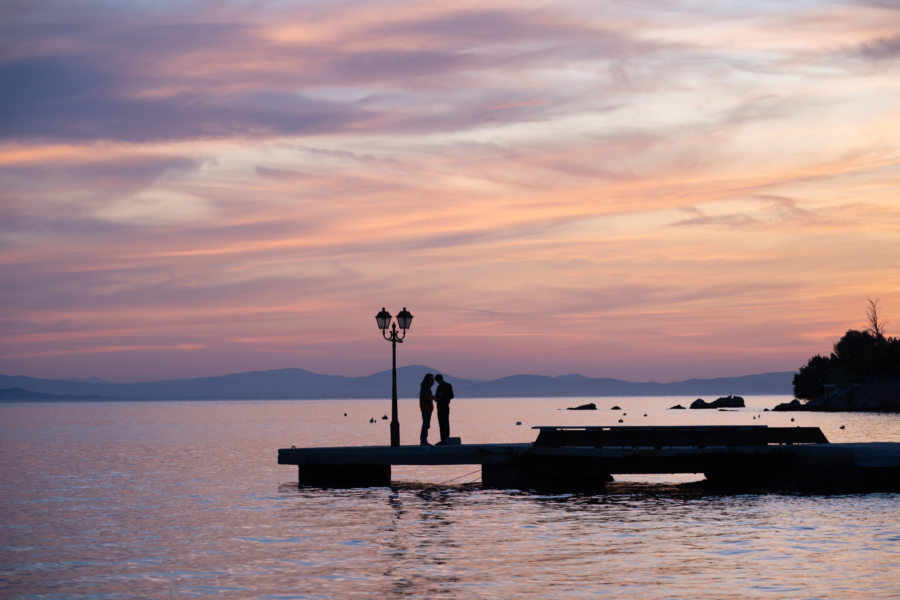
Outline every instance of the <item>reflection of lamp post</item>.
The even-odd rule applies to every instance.
[[[390,426],[391,447],[400,446],[399,437],[399,428],[397,398],[396,344],[402,342],[410,326],[413,315],[405,308],[396,316],[396,323],[392,322],[392,316],[384,308],[375,316],[378,328],[382,330],[384,339],[392,342],[392,418]],[[402,329],[402,334],[398,335],[397,325]],[[390,325],[391,330],[389,336],[387,330]]]

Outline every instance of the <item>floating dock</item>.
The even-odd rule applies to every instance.
[[[750,426],[646,427],[534,427],[540,432],[533,443],[466,444],[442,446],[376,446],[297,448],[278,449],[278,464],[298,465],[300,484],[321,487],[390,486],[392,465],[481,465],[483,487],[501,488],[574,490],[601,488],[617,474],[703,473],[711,486],[733,488],[840,492],[900,491],[900,443],[856,443],[830,444],[819,428]]]

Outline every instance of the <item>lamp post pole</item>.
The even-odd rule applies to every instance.
[[[391,315],[383,308],[376,316],[377,325],[382,331],[384,339],[390,341],[392,345],[392,402],[391,409],[392,419],[390,425],[390,434],[391,446],[395,447],[400,445],[398,410],[397,386],[396,343],[402,343],[407,331],[410,327],[413,316],[405,307],[398,314],[394,323]],[[390,335],[387,330],[390,325]],[[401,331],[397,329],[398,324]]]
[[[397,339],[397,334],[396,325],[392,323],[392,329],[390,338],[392,345],[392,396],[391,413],[392,417],[390,425],[390,438],[392,447],[399,446],[399,431],[398,408],[397,385],[396,354],[396,346],[398,341],[403,342]]]

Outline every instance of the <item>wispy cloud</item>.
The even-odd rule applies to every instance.
[[[681,227],[685,226],[708,225],[719,225],[729,227],[741,227],[756,224],[758,221],[754,218],[746,214],[729,214],[713,216],[708,215],[696,207],[687,207],[682,210],[694,216],[675,222],[673,226]]]
[[[858,46],[857,51],[862,57],[879,61],[886,60],[891,60],[900,58],[900,34],[893,36],[880,38],[866,42]]]
[[[900,179],[896,7],[875,2],[596,4],[574,2],[425,5],[398,0],[384,3],[180,3],[22,2],[6,5],[0,25],[0,311],[0,370],[42,375],[148,378],[284,366],[361,373],[383,368],[383,343],[369,334],[376,309],[408,306],[416,316],[409,357],[461,375],[492,376],[531,370],[660,379],[794,368],[862,316],[869,295],[900,306],[900,222],[895,198]]]

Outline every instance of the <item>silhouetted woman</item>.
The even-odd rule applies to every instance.
[[[422,415],[422,426],[420,436],[420,445],[426,446],[430,446],[427,440],[434,403],[434,399],[431,388],[434,383],[434,375],[427,372],[420,386],[419,404]]]

